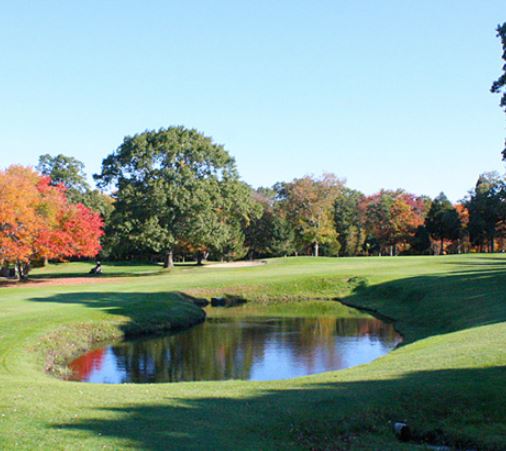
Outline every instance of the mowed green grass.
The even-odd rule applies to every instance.
[[[0,449],[305,449],[423,449],[423,441],[460,447],[506,450],[506,257],[497,254],[436,257],[328,258],[294,258],[270,260],[265,266],[231,269],[182,266],[169,273],[155,266],[104,266],[105,273],[117,277],[102,283],[91,277],[89,283],[77,285],[36,285],[0,289]],[[283,381],[261,382],[234,381],[139,385],[97,385],[62,381],[44,373],[44,354],[48,348],[48,340],[73,340],[68,331],[76,330],[77,341],[82,332],[107,327],[118,330],[137,325],[172,322],[177,326],[198,317],[199,311],[182,299],[181,292],[196,296],[227,294],[240,295],[275,312],[280,302],[306,313],[300,301],[309,298],[328,299],[339,298],[347,303],[376,310],[397,320],[397,328],[405,335],[405,345],[370,364],[346,370]],[[33,273],[35,277],[83,274],[92,266],[81,263],[50,267]],[[408,420],[417,441],[401,444],[392,434],[390,421]],[[308,303],[307,312],[313,313],[314,303]]]

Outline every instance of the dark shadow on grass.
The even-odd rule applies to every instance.
[[[33,283],[40,283],[44,281],[42,280],[33,280],[35,281],[27,280],[20,280],[4,278],[0,278],[0,287],[14,287],[19,285],[23,285]]]
[[[112,272],[104,271],[101,275],[97,275],[91,274],[84,272],[75,272],[52,274],[38,274],[30,275],[27,282],[35,282],[39,281],[59,279],[76,278],[89,278],[90,281],[95,280],[99,280],[102,278],[114,278],[137,277],[146,277],[160,274],[164,269],[153,269],[153,271],[145,272],[132,273],[128,272]]]
[[[504,433],[506,393],[502,389],[506,375],[505,366],[482,369],[459,369],[412,372],[396,378],[387,380],[340,382],[299,386],[294,383],[289,390],[260,390],[246,398],[234,398],[227,394],[229,383],[223,383],[216,395],[199,397],[202,389],[205,393],[208,387],[204,384],[186,385],[188,397],[170,397],[171,385],[166,385],[167,396],[156,404],[130,403],[127,399],[122,403],[106,409],[102,407],[88,407],[84,418],[71,423],[51,425],[59,431],[80,431],[103,437],[126,440],[130,446],[150,450],[175,449],[292,449],[296,448],[317,449],[359,449],[390,449],[398,443],[391,429],[391,422],[401,419],[408,421],[413,433],[411,445],[423,443],[454,446],[461,449],[506,449],[506,437]],[[110,412],[114,418],[93,418],[94,412],[98,415]]]
[[[128,335],[139,335],[160,332],[166,330],[182,329],[201,322],[205,317],[204,313],[197,305],[197,299],[189,297],[180,292],[175,291],[161,292],[106,292],[95,291],[91,292],[67,292],[45,297],[36,297],[29,300],[36,302],[71,304],[79,304],[88,308],[101,310],[112,317],[128,318],[128,322],[120,327]]]
[[[456,272],[411,277],[375,285],[358,285],[351,294],[339,300],[348,305],[368,309],[396,320],[396,326],[406,338],[404,344],[433,335],[452,332],[478,326],[506,321],[506,267],[501,258],[501,263],[493,266],[484,265],[474,269],[463,268]]]
[[[166,271],[161,265],[153,265],[152,269],[141,271],[132,272],[126,271],[120,271],[115,268],[122,266],[114,266],[111,271],[109,262],[106,266],[105,264],[101,275],[91,274],[86,271],[79,271],[56,273],[29,274],[29,281],[46,280],[51,279],[78,278],[84,278],[82,277],[90,278],[90,280],[104,278],[131,277],[144,277],[152,275],[156,275]],[[91,270],[95,265],[90,264],[89,269]]]
[[[160,263],[132,262],[103,262],[102,274],[98,275],[88,273],[95,266],[95,262],[80,262],[83,263],[89,263],[89,268],[86,270],[69,272],[39,273],[31,273],[29,276],[29,281],[46,280],[51,279],[78,278],[90,278],[90,280],[104,278],[135,277],[144,277],[162,274],[170,271]],[[183,262],[181,263],[175,263],[174,267],[178,269],[194,268],[197,264],[193,262]],[[129,271],[128,268],[138,268],[133,271]],[[139,265],[145,268],[146,269],[139,269]],[[52,264],[57,267],[60,263]],[[61,263],[62,266],[67,265],[66,263]]]
[[[473,266],[477,267],[486,266],[495,266],[499,268],[502,266],[506,265],[506,254],[477,254],[472,256],[472,260],[468,261],[463,261],[453,260],[447,261],[443,263],[444,265],[459,266]],[[437,256],[432,258],[438,258]],[[503,257],[498,256],[503,255]]]

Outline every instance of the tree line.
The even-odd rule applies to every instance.
[[[308,176],[285,183],[276,184],[271,190],[261,188],[254,193],[262,204],[262,214],[258,217],[254,217],[246,231],[246,240],[252,252],[259,256],[310,254],[316,256],[321,255],[338,256],[420,254],[438,254],[504,250],[506,233],[506,186],[504,178],[494,173],[488,173],[480,176],[475,187],[461,203],[453,205],[443,193],[432,199],[426,196],[419,196],[400,190],[384,190],[368,196],[356,190],[351,189],[330,173],[319,178]],[[273,230],[271,234],[264,232]]]
[[[92,256],[100,251],[101,257],[110,259],[162,261],[167,268],[177,260],[194,260],[200,265],[205,259],[223,260],[298,255],[353,256],[461,253],[475,251],[504,251],[506,235],[506,186],[504,178],[494,173],[483,174],[465,199],[453,205],[443,193],[433,199],[399,190],[382,190],[370,196],[349,188],[344,181],[331,174],[307,176],[254,189],[240,179],[234,160],[223,147],[197,131],[177,126],[126,137],[118,149],[104,159],[101,172],[93,177],[101,189],[109,190],[109,195],[89,186],[82,163],[72,157],[41,155],[36,171],[26,168],[12,167],[0,173],[0,180],[12,193],[2,190],[4,202],[13,208],[28,204],[32,205],[32,215],[39,217],[52,236],[38,226],[28,228],[29,221],[22,217],[23,226],[15,234],[13,227],[1,226],[2,246],[1,257],[3,264],[36,259],[60,259],[75,256]],[[74,239],[89,238],[87,248],[76,246],[68,233],[64,241],[61,237],[70,213],[79,212],[82,222],[93,224],[89,230],[79,232]],[[25,234],[34,240],[28,253],[22,245]],[[20,183],[31,184],[31,189],[18,190]],[[34,203],[26,193],[34,191],[38,200]],[[50,200],[58,207],[42,206]],[[43,237],[50,246],[42,247]]]
[[[383,190],[369,196],[346,186],[345,182],[330,173],[319,177],[309,176],[254,189],[241,180],[234,160],[223,147],[196,130],[178,126],[127,136],[119,147],[103,160],[101,172],[93,176],[99,189],[89,187],[82,162],[64,155],[41,155],[36,170],[19,166],[12,166],[0,172],[0,267],[3,275],[13,267],[20,277],[26,276],[32,262],[101,255],[110,259],[162,260],[166,267],[171,267],[175,260],[195,259],[199,265],[206,259],[232,259],[296,255],[333,256],[432,254],[505,251],[506,230],[506,187],[504,178],[495,173],[483,173],[467,197],[455,205],[442,193],[434,199],[409,193],[403,190]],[[492,85],[491,92],[502,94],[500,105],[506,111],[506,24],[497,26],[497,34],[502,44],[503,73]]]

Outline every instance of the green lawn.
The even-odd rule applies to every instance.
[[[407,419],[419,442],[447,443],[462,448],[506,450],[506,255],[474,255],[470,256],[353,258],[295,258],[270,260],[265,266],[231,269],[182,266],[170,272],[153,265],[104,265],[104,270],[114,280],[62,286],[38,284],[0,289],[0,449],[165,449],[169,448],[232,449],[424,449],[422,444],[397,442],[391,431],[390,420]],[[260,382],[233,381],[142,385],[102,385],[65,382],[44,373],[44,368],[96,341],[146,329],[153,331],[190,324],[202,320],[201,310],[185,301],[182,292],[196,297],[227,294],[245,297],[275,313],[279,303],[291,303],[292,309],[314,314],[314,303],[300,304],[305,298],[334,299],[371,309],[396,319],[398,328],[405,336],[405,345],[375,362],[355,368],[286,381]],[[33,278],[82,276],[92,265],[77,263],[34,270]]]

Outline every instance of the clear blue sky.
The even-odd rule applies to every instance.
[[[89,173],[98,172],[102,159],[120,144],[124,136],[149,129],[181,124],[199,129],[224,145],[236,159],[242,179],[256,187],[313,173],[332,172],[348,180],[348,185],[368,193],[384,188],[402,187],[412,192],[434,196],[443,189],[453,201],[463,197],[481,172],[492,170],[505,171],[499,155],[506,135],[506,120],[498,105],[499,97],[488,92],[501,69],[499,40],[495,36],[495,27],[506,20],[505,0],[469,1],[434,0],[304,1],[102,1],[45,1],[2,2],[0,16],[0,168],[15,163],[35,165],[41,153],[66,153],[84,161]]]

